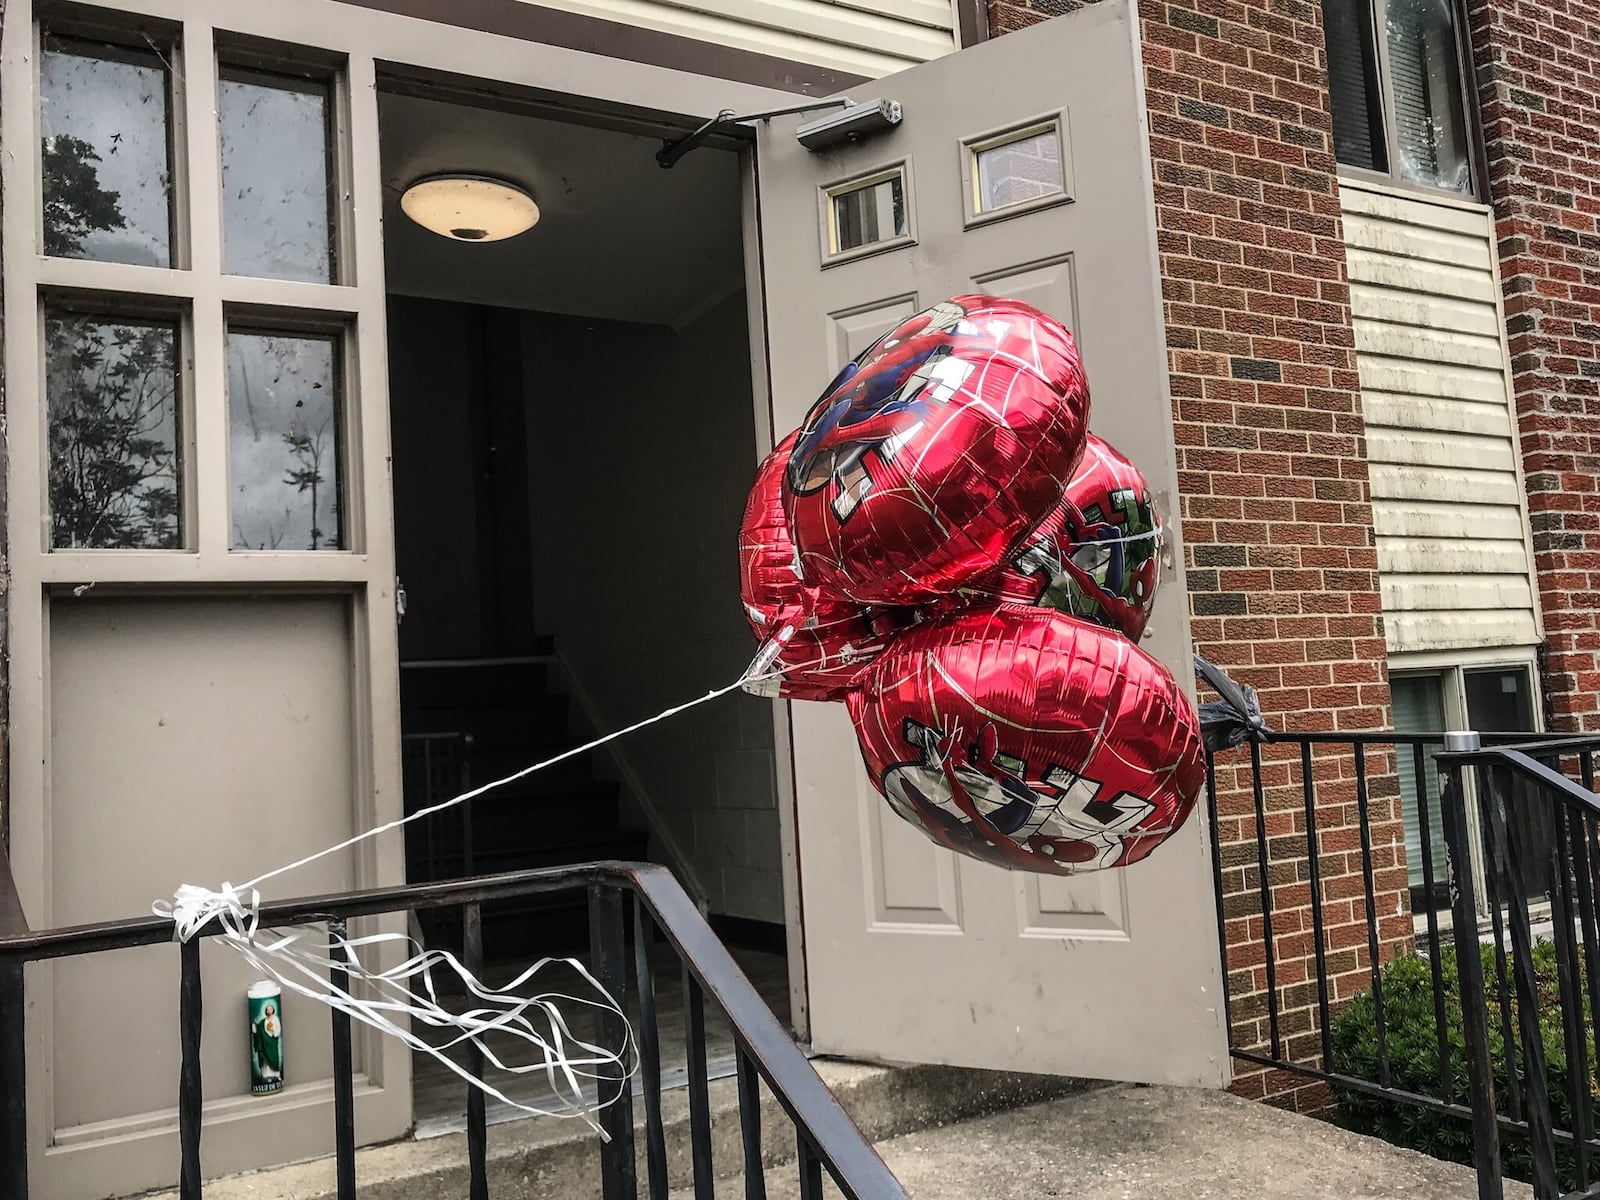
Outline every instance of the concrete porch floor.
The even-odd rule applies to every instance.
[[[1080,1200],[1342,1200],[1477,1200],[1476,1178],[1471,1170],[1341,1130],[1331,1125],[1218,1092],[1174,1088],[1112,1086],[879,1142],[878,1151],[914,1200],[1017,1200],[1058,1197]],[[797,1200],[800,1192],[793,1164],[765,1172],[768,1200]],[[716,1200],[738,1200],[745,1195],[742,1178],[718,1181]],[[1528,1185],[1506,1181],[1507,1200],[1524,1200],[1532,1194]],[[674,1190],[673,1200],[690,1200],[692,1189]],[[841,1194],[825,1176],[824,1196]]]
[[[890,1068],[820,1061],[818,1070],[916,1200],[1034,1200],[1041,1197],[1128,1200],[1476,1200],[1475,1178],[1470,1170],[1220,1092],[1158,1087],[1100,1086],[1065,1080],[938,1068]],[[497,1200],[599,1200],[597,1141],[575,1122],[514,1121],[490,1129],[490,1194]],[[450,1135],[372,1148],[358,1154],[358,1184],[363,1200],[433,1200],[466,1194],[464,1137]],[[206,1184],[207,1200],[333,1200],[332,1161],[320,1161]],[[711,1084],[717,1200],[744,1197],[739,1122],[731,1079]],[[768,1196],[773,1200],[798,1198],[793,1130],[770,1095],[763,1095],[762,1132]],[[691,1197],[686,1095],[682,1090],[664,1096],[670,1178],[676,1199]],[[1507,1200],[1528,1200],[1530,1188],[1508,1182]],[[838,1196],[830,1180],[823,1194]]]

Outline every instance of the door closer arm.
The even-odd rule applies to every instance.
[[[898,125],[904,117],[900,102],[880,98],[862,103],[844,97],[810,102],[792,107],[745,115],[736,115],[733,110],[723,110],[683,137],[664,143],[654,156],[660,167],[669,169],[713,134],[735,127],[782,116],[815,112],[825,109],[839,110],[802,124],[796,131],[796,139],[809,150],[816,152],[842,142],[859,140],[863,135]]]

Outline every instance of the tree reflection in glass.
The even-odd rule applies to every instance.
[[[233,330],[228,340],[232,544],[235,550],[316,550],[340,548],[341,432],[336,338],[256,333]]]
[[[171,265],[172,219],[169,71],[159,52],[101,45],[46,35],[40,70],[41,157],[45,252],[53,256],[165,267]]]
[[[112,548],[175,549],[181,546],[179,491],[177,330],[175,324],[58,313],[46,318],[46,386],[48,414],[50,529],[53,549]]]

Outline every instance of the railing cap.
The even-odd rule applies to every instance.
[[[1460,730],[1443,733],[1443,749],[1449,753],[1467,753],[1482,750],[1482,738],[1478,732],[1469,730]]]

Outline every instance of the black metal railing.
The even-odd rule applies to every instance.
[[[1600,1025],[1600,799],[1593,790],[1600,737],[1388,733],[1274,734],[1264,743],[1214,756],[1209,777],[1218,925],[1226,979],[1231,1053],[1243,1064],[1267,1068],[1274,1089],[1315,1080],[1349,1112],[1423,1110],[1438,1120],[1374,1118],[1373,1131],[1474,1165],[1482,1200],[1500,1200],[1506,1173],[1533,1183],[1537,1200],[1600,1195],[1595,1028]],[[1410,809],[1412,860],[1405,859],[1401,798]]]
[[[636,1004],[639,1068],[636,1083],[619,1073],[604,1089],[621,1097],[598,1117],[609,1138],[599,1153],[604,1200],[630,1200],[641,1193],[660,1200],[669,1194],[658,1021],[652,960],[663,943],[679,962],[683,976],[692,1180],[696,1196],[709,1198],[713,1188],[712,1123],[706,1060],[706,1009],[722,1014],[734,1038],[745,1197],[765,1197],[760,1088],[763,1081],[795,1129],[800,1196],[820,1200],[824,1170],[851,1200],[897,1200],[906,1194],[760,996],[670,872],[656,865],[604,862],[418,885],[374,889],[263,904],[260,916],[264,928],[325,924],[339,934],[350,920],[388,913],[460,909],[467,969],[482,971],[482,907],[497,901],[575,891],[587,893],[590,918],[590,970],[612,996]],[[172,921],[154,917],[39,931],[28,929],[5,856],[0,853],[0,1194],[7,1200],[27,1200],[29,1192],[23,964],[171,942]],[[182,1059],[177,1083],[180,1153],[179,1187],[182,1200],[199,1200],[202,1194],[201,961],[203,941],[221,931],[214,922],[181,947],[177,1011]],[[331,1017],[338,1200],[357,1196],[351,1017],[336,1010]],[[488,1199],[486,1116],[482,1090],[465,1087],[471,1200]],[[619,1012],[600,1015],[599,1038],[604,1045],[622,1046],[628,1033]],[[634,1090],[642,1098],[645,1178],[636,1178]],[[468,1067],[481,1080],[485,1063],[475,1053]]]
[[[402,776],[405,816],[412,817],[419,810],[472,789],[471,757],[475,739],[469,732],[411,732],[402,736]],[[474,875],[472,824],[472,804],[464,804],[413,822],[407,828],[407,877],[417,882],[433,882],[449,878],[462,878]]]

